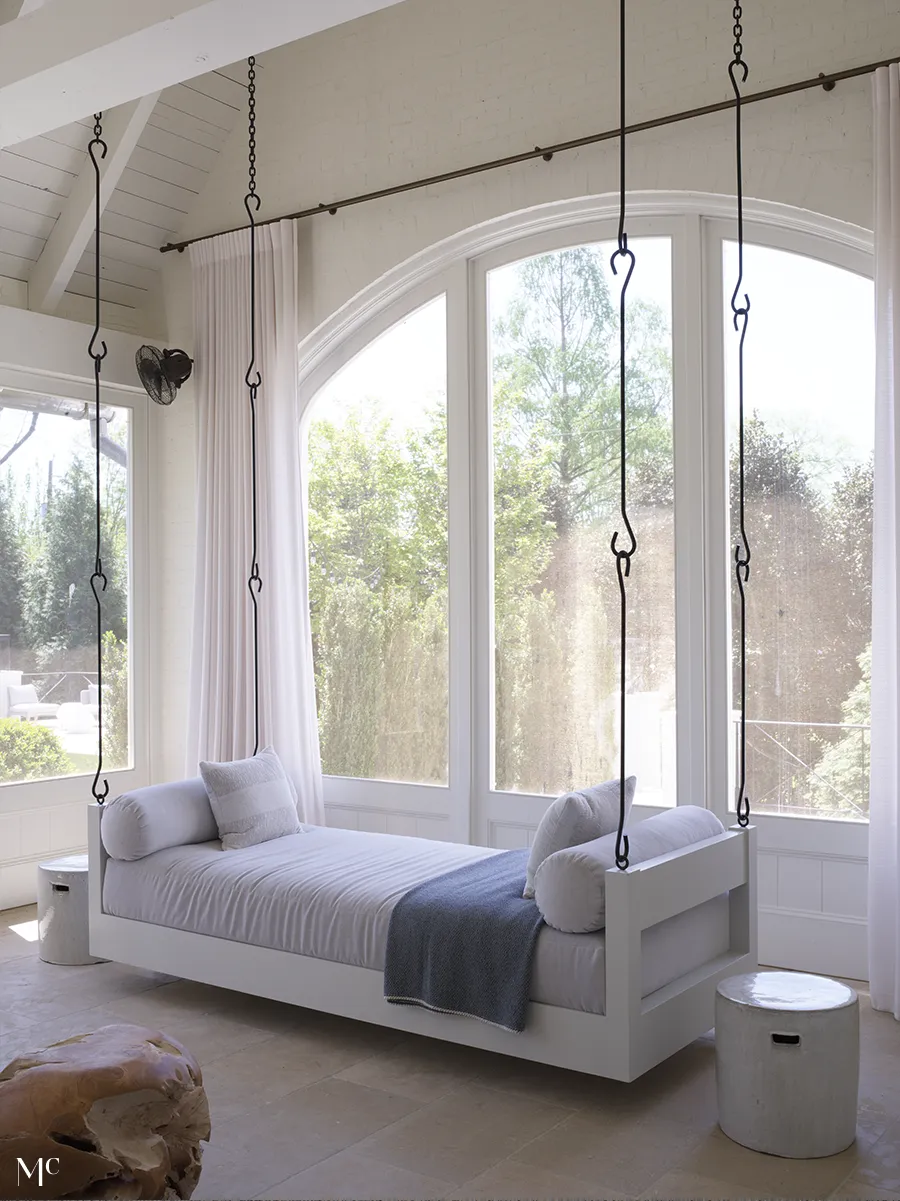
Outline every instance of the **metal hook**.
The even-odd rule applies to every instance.
[[[618,270],[616,264],[617,259],[623,257],[629,259],[629,266],[622,287],[623,294],[627,289],[635,267],[636,259],[634,252],[627,248],[627,233],[623,233],[623,245],[620,245],[612,254],[610,260],[610,266],[613,274],[618,277]]]
[[[749,71],[748,64],[741,58],[736,57],[729,63],[728,72],[737,100],[741,100],[740,85],[747,82]],[[737,68],[741,70],[741,78],[740,84],[736,78]]]
[[[247,584],[251,602],[253,653],[253,679],[254,755],[258,752],[260,740],[260,709],[259,614],[258,597],[263,587],[258,558],[259,535],[258,530],[259,501],[258,496],[257,408],[258,393],[262,383],[261,373],[256,367],[257,263],[256,228],[255,214],[259,212],[261,203],[256,184],[256,108],[255,59],[252,55],[248,60],[248,190],[243,201],[250,227],[250,285],[249,306],[250,328],[250,358],[245,377],[245,383],[249,392],[250,418],[251,494],[251,566]]]

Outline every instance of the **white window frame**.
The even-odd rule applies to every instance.
[[[142,391],[105,383],[101,387],[101,403],[129,410],[129,479],[128,498],[129,562],[128,625],[129,665],[129,725],[132,767],[103,772],[110,785],[109,798],[149,783],[151,746],[150,701],[152,691],[150,650],[153,608],[149,564],[150,529],[149,404]],[[0,785],[0,815],[54,807],[80,801],[91,802],[92,772],[65,777]],[[0,387],[93,403],[93,385],[80,380],[64,379],[28,370],[1,368]]]
[[[326,775],[324,779],[324,801],[331,811],[370,809],[411,821],[445,819],[446,829],[440,835],[450,841],[469,841],[468,812],[471,779],[470,586],[469,442],[467,346],[469,330],[466,267],[464,261],[403,293],[347,337],[302,380],[300,390],[301,436],[305,447],[316,395],[328,380],[398,322],[442,295],[446,300],[447,378],[448,543],[448,604],[449,646],[465,648],[449,658],[448,782],[446,786]]]
[[[473,834],[476,843],[491,840],[493,824],[536,826],[551,800],[547,796],[495,789],[493,580],[493,464],[490,362],[490,337],[487,307],[489,274],[496,269],[535,256],[589,244],[615,242],[618,218],[612,217],[545,231],[507,244],[475,259],[471,265],[472,342],[470,351],[473,379],[471,387],[474,473],[473,510],[475,648]],[[689,717],[702,702],[702,675],[687,669],[693,661],[676,650],[676,790],[679,798],[693,793],[696,769],[703,757],[681,756],[687,731],[694,727]],[[684,357],[675,350],[691,336],[682,326],[690,320],[687,311],[678,309],[673,297],[673,429],[680,423],[674,404],[684,402],[686,420],[691,421],[689,409],[696,395],[683,376]],[[682,482],[691,480],[690,472],[679,472],[676,449],[675,498],[675,540],[689,545],[690,534],[702,516],[699,492]],[[696,574],[674,571],[676,646],[680,645],[680,635],[696,639],[698,607],[694,602]],[[673,294],[676,268],[675,248],[684,236],[685,217],[645,216],[629,222],[629,236],[635,242],[642,238],[659,237],[671,239]],[[638,805],[647,814],[660,811],[656,806]],[[610,572],[615,563],[610,555]]]
[[[607,196],[560,202],[499,218],[430,247],[371,285],[309,335],[300,345],[300,395],[304,414],[325,381],[389,327],[443,291],[447,296],[448,448],[450,499],[450,785],[446,787],[326,776],[325,795],[329,807],[422,815],[451,806],[445,837],[493,845],[496,826],[533,830],[551,798],[492,790],[493,771],[492,504],[486,273],[498,266],[564,247],[615,239],[617,197]],[[676,612],[677,803],[705,805],[728,822],[728,720],[730,649],[729,562],[724,397],[721,242],[735,237],[734,198],[694,193],[635,193],[629,197],[631,237],[671,237],[673,296],[672,316],[676,555],[673,566]],[[750,200],[745,203],[746,238],[872,276],[872,235],[864,229],[782,205]],[[864,844],[868,825],[754,814],[754,821],[779,844],[831,848],[837,834],[854,849]],[[637,817],[659,811],[644,805]]]
[[[719,217],[706,217],[701,222],[704,269],[704,299],[707,312],[707,334],[704,382],[706,437],[704,473],[708,495],[706,533],[708,631],[707,636],[708,687],[707,728],[711,753],[708,764],[710,791],[707,804],[727,826],[734,821],[732,767],[727,754],[716,753],[715,747],[731,746],[731,626],[732,546],[728,525],[729,501],[727,416],[725,410],[725,353],[723,307],[727,302],[722,268],[723,242],[736,240],[735,225]],[[762,216],[745,223],[745,240],[752,244],[788,252],[838,267],[870,279],[874,277],[873,238],[868,231],[823,219],[789,225]],[[752,822],[759,828],[759,849],[865,860],[868,853],[868,822],[753,812],[751,795]]]

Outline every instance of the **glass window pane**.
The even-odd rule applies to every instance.
[[[492,271],[489,278],[493,432],[495,697],[495,787],[548,795],[618,776],[618,660],[619,592],[610,539],[618,525],[619,421],[618,279],[610,271],[611,242],[549,253]],[[671,298],[671,246],[668,238],[634,239],[637,264],[628,292],[628,449],[629,513],[639,542],[629,582],[628,703],[628,770],[637,774],[640,799],[648,803],[675,804],[675,665]]]
[[[835,266],[776,249],[748,245],[745,254],[745,281],[752,302],[746,344],[746,514],[752,557],[748,596],[748,796],[755,811],[850,819],[864,818],[868,811],[871,621],[872,463],[874,436],[874,346],[872,281]],[[732,545],[737,537],[737,337],[726,313],[726,384],[731,426],[730,459]],[[733,674],[732,763],[736,763],[739,724],[738,627],[737,589],[732,583]],[[724,255],[725,296],[730,297],[736,275],[736,246],[728,243]]]
[[[317,696],[323,770],[333,775],[440,784],[448,782],[447,465],[446,426],[446,304],[443,295],[408,316],[367,347],[321,389],[314,403],[308,441],[310,594]]]
[[[98,743],[98,686],[96,664],[95,603],[90,584],[95,552],[94,452],[92,406],[64,399],[3,391],[0,420],[0,783],[8,784],[95,772]],[[103,597],[104,647],[104,767],[108,770],[130,767],[128,632],[129,559],[128,500],[129,410],[104,404],[101,413],[102,562],[109,582]]]

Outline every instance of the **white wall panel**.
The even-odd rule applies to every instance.
[[[865,920],[867,913],[868,868],[864,861],[854,860],[826,859],[822,862],[823,880],[823,909],[825,913],[859,918]]]
[[[410,836],[417,836],[418,826],[417,819],[411,816],[396,814],[386,814],[386,832],[393,835]]]
[[[530,827],[499,822],[490,822],[489,827],[489,842],[492,847],[505,850],[522,849],[529,847],[533,838],[534,829]]]
[[[51,849],[50,834],[50,815],[48,809],[39,809],[20,814],[20,833],[21,857],[26,858],[46,854]]]
[[[373,833],[387,833],[388,814],[374,810],[369,811],[363,810],[358,812],[358,822],[357,827],[359,830]]]
[[[758,856],[758,897],[760,905],[776,907],[778,903],[778,858],[777,854],[759,851]]]
[[[786,909],[817,912],[822,913],[822,861],[818,858],[802,856],[778,855],[778,907]]]
[[[34,902],[36,896],[37,864],[45,859],[87,850],[87,803],[83,796],[76,801],[57,805],[41,806],[26,812],[0,813],[0,910]]]

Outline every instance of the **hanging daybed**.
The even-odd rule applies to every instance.
[[[620,655],[621,723],[617,817],[599,836],[576,839],[539,862],[533,894],[520,886],[529,853],[310,826],[224,853],[214,805],[202,779],[140,789],[105,806],[101,748],[89,821],[91,953],[99,957],[343,1016],[623,1081],[631,1081],[712,1028],[716,986],[723,977],[756,967],[756,854],[744,790],[744,740],[742,736],[737,827],[727,831],[710,811],[685,805],[637,824],[626,837],[625,729],[627,582],[638,543],[627,514],[626,447],[625,294],[636,262],[625,232],[625,0],[620,0],[621,210],[613,270],[623,278],[620,305],[621,534],[611,539],[621,599]],[[412,897],[436,897],[465,924],[475,903],[464,882],[502,877],[516,881],[513,910],[531,923],[532,948],[521,1027],[454,1005],[430,1005],[426,997],[393,990],[398,923]],[[245,201],[251,229],[251,355],[245,381],[249,390],[253,473],[251,595],[255,718],[253,763],[260,749],[257,525],[256,410],[261,381],[255,365],[255,95],[253,59],[250,63],[250,188]],[[503,936],[487,921],[443,971],[469,972],[465,959],[493,959]],[[739,245],[743,236],[740,166],[741,96],[737,76],[745,71],[738,25],[731,74],[737,110]],[[742,510],[736,572],[742,600],[750,562]],[[741,432],[743,428],[743,336],[749,305],[737,305],[740,279],[731,302],[741,337]],[[98,552],[94,579],[100,631],[102,577],[98,480]],[[98,277],[96,326],[91,344],[98,390],[102,355],[96,348],[100,319]],[[98,202],[96,260],[100,262]]]

